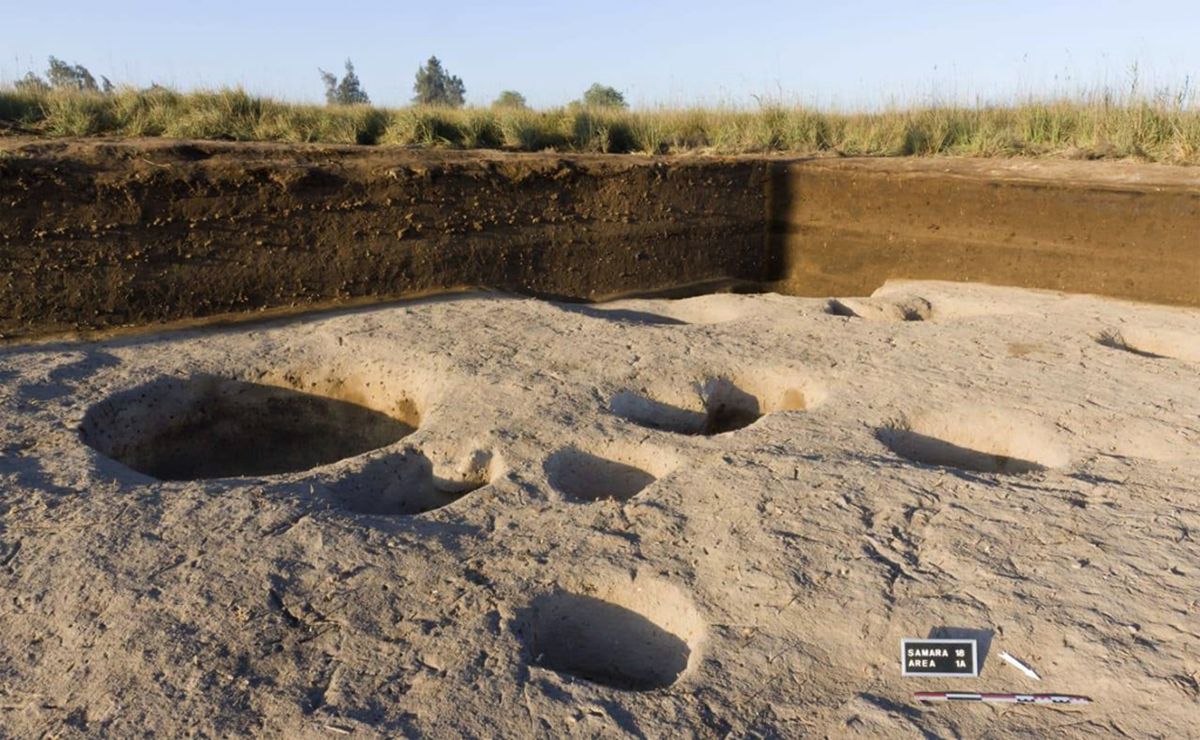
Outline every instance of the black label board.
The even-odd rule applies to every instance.
[[[973,677],[978,675],[977,652],[977,640],[957,639],[925,639],[905,638],[901,642],[902,675],[909,676]]]

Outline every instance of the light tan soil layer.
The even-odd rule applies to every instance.
[[[666,290],[702,291],[720,285],[804,295],[866,294],[891,278],[947,279],[1084,292],[1155,302],[1200,305],[1200,186],[1195,169],[1121,163],[923,159],[894,160],[593,156],[135,140],[47,141],[9,138],[0,140],[0,334],[13,338],[223,315],[387,300],[470,286],[581,300]]]
[[[478,293],[238,327],[0,348],[0,732],[5,737],[161,736],[370,737],[1187,737],[1195,734],[1200,685],[1200,393],[1200,311],[945,282],[891,284],[868,299],[719,295],[592,307]],[[902,679],[898,641],[942,628],[973,629],[991,638],[980,679]],[[1061,692],[1092,697],[1085,708],[917,704],[914,690]],[[1045,680],[1035,683],[998,658],[1004,650],[1031,664]]]
[[[782,291],[804,295],[864,294],[895,278],[953,280],[1088,293],[1160,303],[1200,306],[1200,173],[1199,169],[1120,163],[1019,160],[817,160],[786,165],[784,174],[777,174],[777,208],[772,217],[775,248],[784,262]]]

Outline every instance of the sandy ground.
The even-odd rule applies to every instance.
[[[730,295],[585,307],[490,295],[460,296],[227,329],[201,329],[97,342],[7,346],[0,359],[0,735],[41,735],[504,736],[1162,736],[1194,736],[1200,716],[1200,389],[1200,312],[1057,294],[942,283],[891,283],[870,298],[830,300]],[[990,632],[991,646],[978,679],[901,678],[898,641],[941,628]],[[915,704],[914,690],[1056,691],[1092,697],[1082,708]],[[1006,649],[1044,675],[1038,684],[998,659]]]

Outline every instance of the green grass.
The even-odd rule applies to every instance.
[[[1102,93],[1055,100],[1030,100],[1003,106],[945,106],[852,113],[776,105],[747,109],[728,107],[624,111],[571,107],[537,110],[510,108],[420,108],[383,109],[366,106],[331,107],[288,103],[232,89],[183,93],[159,87],[145,90],[123,89],[111,94],[0,89],[0,129],[14,128],[48,136],[161,136],[179,138],[461,148],[496,148],[525,151],[635,152],[649,154],[698,152],[721,154],[768,153],[865,155],[870,156],[1070,156],[1084,158],[1125,158],[1200,165],[1200,114],[1194,100],[1164,95],[1150,98]]]

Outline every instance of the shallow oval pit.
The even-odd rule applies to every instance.
[[[1069,460],[1067,452],[1054,433],[1030,415],[1016,411],[965,409],[959,411],[932,413],[900,418],[877,429],[876,437],[897,455],[914,462],[980,472],[1007,474],[1023,474],[1065,466]]]
[[[753,298],[735,293],[713,293],[711,294],[673,300],[664,303],[665,313],[685,323],[695,325],[711,325],[724,324],[748,318],[754,309]]]
[[[1200,363],[1200,332],[1195,333],[1163,328],[1139,327],[1125,327],[1118,331],[1112,330],[1101,333],[1095,340],[1101,345],[1153,359],[1171,358],[1188,362]]]
[[[557,307],[564,311],[613,322],[635,325],[683,325],[687,323],[673,317],[642,310],[612,306],[580,304],[562,304]]]
[[[560,309],[595,318],[629,324],[656,325],[709,325],[733,322],[746,316],[750,310],[750,301],[747,296],[724,293],[715,293],[688,298],[668,299],[643,299],[621,300],[598,304],[559,304]]]
[[[82,440],[94,449],[136,471],[158,479],[175,481],[272,475],[308,470],[391,444],[415,431],[420,421],[412,404],[402,399],[395,401],[391,414],[359,404],[344,387],[341,395],[316,395],[287,388],[210,375],[195,375],[184,378],[163,378],[106,399],[88,410],[79,429]]]
[[[928,321],[933,317],[933,307],[929,301],[918,296],[910,296],[896,299],[870,298],[834,298],[827,301],[826,312],[832,315],[850,318],[859,318],[876,321],[899,322]]]
[[[334,501],[340,507],[358,514],[393,516],[406,516],[422,514],[450,505],[492,482],[498,474],[499,463],[490,451],[478,450],[467,456],[459,466],[448,475],[439,475],[430,459],[418,449],[406,446],[402,451],[371,459],[359,468],[353,469],[326,485]]]
[[[724,377],[711,377],[692,386],[689,393],[673,393],[671,388],[662,393],[625,390],[614,395],[610,402],[610,410],[618,416],[644,427],[686,435],[716,435],[745,428],[767,414],[786,411],[800,411],[814,408],[825,400],[825,391],[814,383],[798,378],[786,371],[769,371],[736,376],[732,379]]]
[[[563,674],[613,688],[635,691],[663,689],[674,684],[697,664],[705,630],[703,620],[685,593],[667,582],[643,577],[632,579],[617,577],[596,586],[557,590],[537,596],[521,616],[521,630],[533,664]]]
[[[547,458],[544,467],[549,485],[569,500],[587,502],[609,499],[621,501],[631,499],[674,468],[672,457],[635,447],[612,446],[603,456],[575,447],[566,447],[555,452]]]

